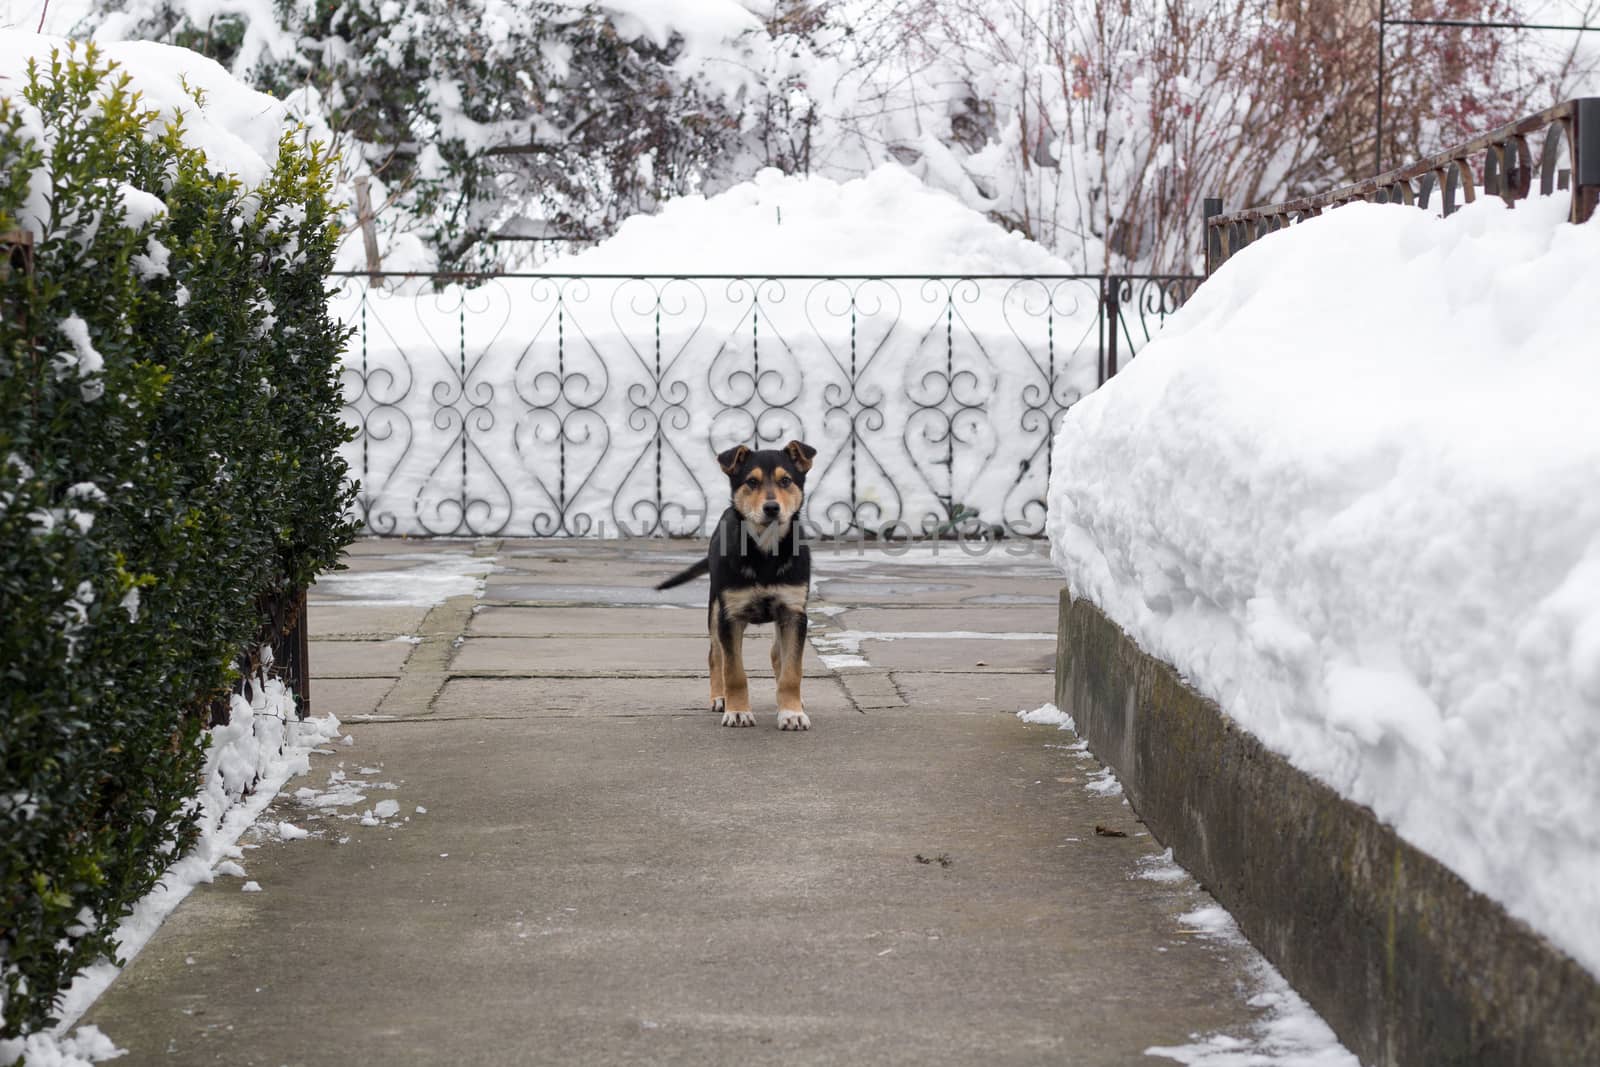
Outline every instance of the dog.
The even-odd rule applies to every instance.
[[[708,613],[711,710],[722,713],[722,726],[742,727],[755,725],[742,653],[745,627],[767,623],[776,624],[770,659],[778,682],[778,729],[800,731],[810,729],[800,692],[808,625],[806,611],[810,578],[810,549],[801,543],[797,517],[804,500],[804,483],[818,450],[794,439],[780,449],[756,451],[741,445],[718,454],[717,463],[730,480],[731,502],[717,524],[706,558],[656,586],[658,590],[670,589],[708,573],[711,579]]]

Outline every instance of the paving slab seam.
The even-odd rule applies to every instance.
[[[420,642],[414,646],[402,669],[402,673],[380,703],[377,710],[381,714],[427,715],[450,676],[449,664],[458,642],[464,639],[476,600],[476,596],[466,595],[448,599],[432,608],[424,618],[420,629]]]

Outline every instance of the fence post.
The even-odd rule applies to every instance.
[[[1101,384],[1115,376],[1118,370],[1118,329],[1120,322],[1120,291],[1121,277],[1114,275],[1103,276],[1103,286],[1102,299],[1107,321],[1108,335],[1106,349],[1106,360],[1105,373]]]
[[[273,662],[286,686],[295,696],[297,718],[306,719],[310,713],[309,628],[307,614],[307,591],[302,587],[263,600],[270,605],[271,645]]]
[[[32,275],[33,261],[33,236],[31,232],[23,230],[0,233],[0,250],[4,251],[0,259],[0,278],[8,277],[11,271],[17,271],[25,275]]]
[[[368,177],[363,175],[354,179],[358,224],[361,230],[368,269],[369,285],[373,287],[380,285],[381,264],[370,197]]]
[[[295,641],[296,657],[294,680],[297,700],[297,716],[302,720],[309,717],[311,709],[311,696],[309,654],[309,621],[307,611],[307,589],[302,586],[297,590],[296,599]]]
[[[1220,234],[1214,232],[1209,220],[1223,213],[1223,200],[1219,197],[1206,197],[1203,202],[1203,216],[1202,231],[1205,274],[1208,278],[1221,260],[1221,243]]]
[[[1573,223],[1585,223],[1595,212],[1600,200],[1600,98],[1591,97],[1577,100],[1571,130],[1573,163],[1575,172],[1571,177],[1572,206],[1570,218]]]
[[[30,284],[34,269],[34,259],[33,234],[25,229],[0,233],[0,281],[8,280],[15,271],[25,279],[24,284]],[[35,344],[28,319],[29,305],[24,299],[14,311],[7,309],[4,314],[14,314],[27,338],[27,344],[30,352]]]

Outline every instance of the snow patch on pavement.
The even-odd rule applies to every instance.
[[[1053,703],[1047,703],[1037,708],[1029,710],[1018,710],[1015,714],[1023,723],[1054,725],[1063,730],[1075,731],[1075,724],[1070,714],[1062,711]]]
[[[494,571],[494,557],[430,553],[384,557],[396,560],[418,559],[424,561],[420,566],[392,571],[367,572],[347,571],[325,574],[319,577],[311,591],[314,596],[329,595],[337,597],[340,606],[398,606],[431,607],[451,598],[470,595],[480,597],[484,594],[486,577]]]
[[[1201,1036],[1182,1046],[1153,1046],[1145,1050],[1145,1055],[1173,1060],[1188,1067],[1361,1067],[1358,1059],[1342,1046],[1328,1024],[1291,988],[1278,971],[1248,944],[1229,913],[1207,897],[1207,902],[1180,917],[1178,921],[1190,932],[1246,953],[1255,991],[1247,1003],[1263,1012],[1253,1031],[1244,1037],[1223,1033]],[[1181,879],[1166,877],[1165,869],[1153,880],[1175,882]]]
[[[126,1054],[126,1050],[120,1049],[94,1025],[79,1027],[70,1037],[51,1033],[36,1033],[22,1038],[0,1039],[0,1062],[11,1063],[21,1058],[30,1067],[78,1067],[113,1060]]]

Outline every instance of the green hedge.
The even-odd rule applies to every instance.
[[[55,999],[81,967],[115,951],[114,926],[193,840],[205,717],[239,678],[238,663],[262,638],[265,602],[332,566],[355,530],[344,514],[353,491],[336,449],[344,440],[336,368],[344,333],[327,315],[324,294],[334,239],[325,156],[286,135],[271,175],[253,190],[218,172],[129,90],[127,77],[90,48],[30,69],[19,99],[0,99],[0,233],[18,228],[30,181],[49,183],[49,220],[37,234],[33,277],[14,271],[0,281],[0,970],[4,1037],[47,1025]],[[126,185],[158,196],[167,212],[149,220],[128,217]]]

